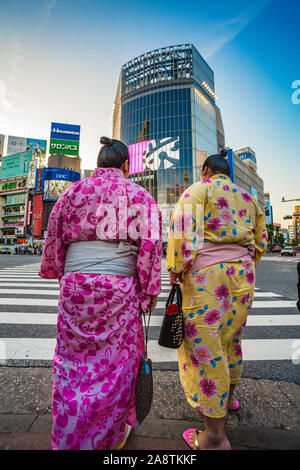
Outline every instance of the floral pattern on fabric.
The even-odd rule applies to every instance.
[[[52,448],[73,450],[108,449],[122,438],[127,423],[135,428],[136,422],[134,386],[141,353],[144,354],[144,342],[142,322],[140,311],[148,307],[151,295],[159,295],[161,288],[161,216],[153,199],[143,188],[124,178],[121,170],[113,168],[96,168],[92,177],[76,182],[62,194],[53,209],[49,218],[47,233],[39,274],[44,279],[58,278],[60,283],[60,293],[58,305],[57,340],[54,356],[53,412]],[[112,204],[116,211],[117,232],[111,241],[125,240],[123,234],[127,233],[125,241],[135,243],[139,248],[137,263],[138,278],[120,276],[78,273],[63,273],[67,249],[70,243],[81,240],[98,240],[97,228],[105,215],[100,209],[106,204]],[[142,205],[150,219],[152,206],[156,206],[146,237],[142,238],[138,229],[139,220],[137,211],[132,209]],[[128,216],[122,220],[119,209],[119,197],[125,198]],[[104,233],[108,233],[111,224],[109,219],[104,226]],[[150,229],[156,235],[150,238]]]
[[[240,380],[243,364],[241,341],[247,318],[253,304],[255,283],[255,267],[265,253],[267,248],[265,217],[256,200],[245,191],[232,183],[229,177],[222,175],[215,175],[210,179],[195,183],[184,192],[175,207],[170,223],[167,259],[167,268],[183,275],[182,293],[185,330],[185,338],[178,352],[178,359],[181,382],[189,404],[207,416],[217,418],[225,417],[227,411],[230,384],[237,384]],[[204,241],[223,244],[234,243],[245,246],[252,246],[255,252],[255,261],[248,257],[215,264],[200,270],[193,270],[193,263]],[[188,213],[190,223],[179,232]]]

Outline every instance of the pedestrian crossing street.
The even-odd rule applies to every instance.
[[[39,263],[32,263],[24,266],[0,268],[0,365],[45,366],[51,366],[56,340],[57,305],[59,292],[58,281],[38,278]],[[256,288],[253,307],[248,319],[243,342],[243,351],[244,361],[253,363],[263,361],[291,361],[295,342],[299,342],[300,318],[295,301],[287,300],[277,293],[271,292],[266,292]],[[157,307],[152,314],[150,324],[150,341],[148,347],[148,354],[154,364],[177,368],[177,351],[165,348],[159,346],[157,341],[164,314],[165,305],[170,289],[168,272],[162,272],[162,292],[159,297]]]

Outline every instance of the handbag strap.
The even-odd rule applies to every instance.
[[[146,324],[146,316],[144,312],[142,312],[143,318],[144,327],[145,331],[145,355],[147,359],[147,346],[149,339],[149,329],[151,314],[151,309],[149,312],[148,320],[148,324]]]

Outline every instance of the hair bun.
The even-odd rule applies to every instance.
[[[225,158],[228,154],[227,150],[225,149],[224,149],[220,151],[219,156]]]
[[[100,139],[100,143],[103,145],[108,146],[112,146],[113,144],[113,143],[112,139],[108,138],[109,137],[102,136]]]

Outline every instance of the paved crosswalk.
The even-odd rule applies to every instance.
[[[296,263],[300,262],[300,257],[299,255],[295,256],[283,256],[279,255],[273,256],[267,256],[269,255],[262,257],[262,261],[266,261],[285,262],[289,262]]]
[[[0,365],[29,366],[51,366],[56,339],[57,306],[59,291],[58,281],[38,278],[38,262],[23,266],[2,268],[0,274]],[[287,360],[291,366],[294,347],[300,336],[300,315],[296,307],[296,302],[286,299],[277,293],[256,289],[252,311],[248,318],[243,344],[244,361],[252,366],[262,363],[279,363],[286,368]],[[170,289],[168,273],[163,271],[162,278],[162,292],[159,297],[157,307],[151,316],[150,331],[150,339],[148,352],[156,368],[177,368],[177,351],[164,348],[159,346],[157,341],[164,314],[165,305]]]

